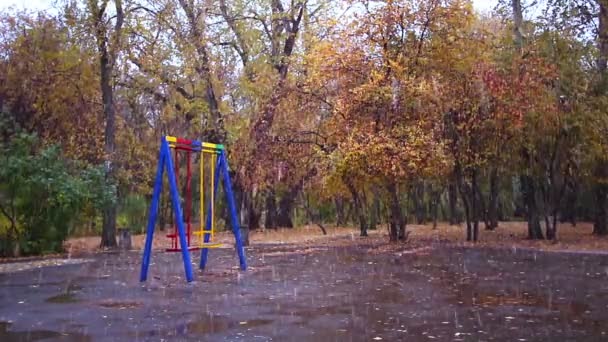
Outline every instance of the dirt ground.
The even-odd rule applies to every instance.
[[[522,222],[500,222],[499,228],[494,231],[486,231],[480,224],[480,237],[478,243],[466,243],[464,226],[451,226],[441,222],[435,230],[431,225],[408,225],[409,234],[409,241],[414,243],[439,242],[448,242],[464,246],[503,247],[513,247],[528,248],[549,251],[575,251],[608,252],[608,238],[599,238],[592,235],[592,223],[580,223],[575,226],[568,224],[558,224],[558,239],[554,241],[531,241],[526,239],[527,235],[526,224]],[[265,230],[251,231],[250,236],[251,244],[268,243],[313,243],[336,237],[349,237],[358,236],[358,230],[345,227],[326,227],[329,235],[323,236],[318,226],[313,225],[293,229]],[[70,254],[78,255],[78,254],[97,251],[100,243],[100,237],[73,238],[66,242],[66,251]],[[154,240],[154,247],[161,249],[168,246],[167,238],[163,238],[163,234],[158,234]],[[135,235],[133,239],[133,249],[142,249],[145,241],[145,235]],[[219,232],[217,236],[217,240],[224,243],[232,243],[233,237],[229,232]],[[387,236],[388,233],[385,226],[379,226],[377,230],[368,231],[371,236]]]
[[[413,226],[408,244],[386,244],[385,231],[377,231],[368,238],[359,238],[354,230],[331,228],[330,237],[321,237],[314,227],[288,232],[267,232],[251,234],[252,244],[247,250],[249,270],[239,271],[237,258],[231,245],[211,251],[207,270],[195,272],[195,282],[186,283],[180,254],[154,251],[148,282],[141,284],[138,280],[142,251],[90,253],[81,245],[75,261],[41,264],[0,273],[0,341],[24,341],[45,339],[67,341],[377,341],[385,340],[434,341],[608,341],[608,256],[599,252],[606,242],[602,240],[590,248],[582,225],[570,238],[564,226],[559,244],[521,242],[505,226],[502,232],[482,232],[482,243],[477,246],[461,243],[463,230],[455,227],[441,227],[437,230]],[[556,246],[571,238],[580,240],[570,253]],[[193,251],[193,263],[200,254]],[[578,250],[595,250],[589,254]]]

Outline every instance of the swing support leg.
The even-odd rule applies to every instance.
[[[243,271],[247,269],[246,257],[241,237],[240,226],[237,213],[236,205],[235,205],[228,165],[226,156],[224,150],[220,155],[220,164],[222,168],[223,174],[224,188],[228,205],[230,212],[230,221],[231,219],[233,233],[235,237],[236,243],[236,248],[239,258],[240,266]]]
[[[158,206],[162,189],[162,182],[164,171],[164,162],[165,157],[163,151],[161,150],[158,161],[157,172],[150,209],[146,232],[146,238],[144,251],[140,275],[140,281],[142,282],[146,281],[150,262],[155,223],[157,218]]]
[[[177,218],[182,218],[182,210],[178,193],[176,176],[174,172],[174,166],[171,157],[170,147],[164,137],[161,142],[161,150],[159,156],[159,160],[152,201],[147,228],[147,233],[140,277],[141,282],[146,280],[150,261],[154,231],[158,209],[158,204],[162,187],[162,182],[165,166],[168,171],[169,185],[173,207]],[[177,219],[177,229],[180,243],[186,278],[189,283],[193,280],[193,275],[190,254],[188,248],[183,220]]]

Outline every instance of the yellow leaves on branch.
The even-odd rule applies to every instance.
[[[449,167],[449,162],[446,157],[445,146],[425,128],[420,126],[405,126],[386,131],[377,132],[367,129],[355,129],[339,147],[335,154],[338,158],[336,160],[336,172],[340,174],[367,179],[378,177],[385,179],[399,179],[403,181],[416,177],[442,174]]]

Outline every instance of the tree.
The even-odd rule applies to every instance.
[[[567,86],[578,91],[563,97],[564,104],[578,112],[583,113],[584,123],[583,146],[584,152],[579,164],[584,169],[593,171],[588,173],[578,170],[582,174],[587,174],[586,180],[593,189],[595,212],[593,216],[594,226],[594,235],[608,235],[608,188],[606,181],[608,173],[606,154],[608,144],[605,133],[608,122],[605,112],[607,90],[606,81],[606,74],[608,55],[608,3],[603,0],[587,1],[553,0],[548,3],[545,12],[543,23],[555,31],[562,33],[585,48],[573,50],[579,56],[580,70],[583,82],[579,81],[569,85],[562,81],[562,87]]]
[[[441,174],[448,164],[445,146],[440,138],[442,109],[435,94],[441,91],[437,64],[428,62],[446,52],[436,48],[449,41],[442,38],[455,35],[471,13],[471,8],[456,2],[440,2],[394,1],[371,6],[366,2],[360,3],[366,13],[365,17],[356,17],[331,44],[322,44],[316,52],[319,60],[311,73],[317,84],[329,84],[333,106],[333,114],[326,124],[330,145],[337,146],[330,154],[335,163],[335,171],[350,191],[359,215],[363,215],[363,203],[359,195],[367,184],[380,184],[388,197],[387,205],[390,212],[390,238],[394,241],[406,238],[406,214],[403,209],[403,190],[417,178],[423,178]],[[361,216],[359,220],[364,234],[366,220]]]
[[[114,8],[115,12],[112,16],[108,10],[109,0],[87,0],[88,26],[91,30],[97,45],[98,53],[100,76],[99,84],[101,91],[105,121],[104,142],[106,181],[113,185],[115,176],[116,146],[115,132],[116,116],[114,80],[118,57],[121,49],[125,13],[122,0],[114,0]],[[116,205],[114,201],[103,210],[103,219],[101,247],[116,247]]]
[[[608,2],[604,0],[597,0],[598,12],[598,20],[599,22],[597,36],[598,52],[597,67],[599,76],[595,90],[595,95],[599,97],[605,97],[608,92],[608,78],[607,74],[608,64]],[[596,196],[596,213],[594,221],[594,234],[599,235],[608,235],[608,187],[606,180],[608,177],[608,162],[604,155],[599,158],[595,172],[596,184],[595,188]],[[605,127],[606,119],[600,121],[605,124],[599,127]]]
[[[0,73],[2,77],[0,84],[0,108],[25,130],[35,132],[43,143],[60,145],[63,151],[68,158],[86,161],[92,164],[99,164],[103,157],[103,133],[97,129],[103,125],[102,109],[92,100],[99,96],[97,65],[95,58],[95,50],[78,40],[73,33],[73,29],[64,18],[40,14],[34,17],[23,13],[5,13],[0,18],[0,24],[4,33],[3,37],[0,41],[0,49],[5,52],[0,59]]]

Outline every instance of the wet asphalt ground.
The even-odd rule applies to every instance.
[[[211,250],[208,270],[195,272],[195,282],[185,283],[180,253],[154,252],[148,282],[139,283],[140,252],[102,253],[90,256],[91,262],[44,267],[0,275],[0,341],[357,341],[608,341],[608,255],[544,252],[510,249],[463,248],[439,244],[416,248],[405,245],[396,249],[380,245],[327,246],[266,245],[247,248],[249,270],[241,273],[233,248]],[[197,261],[199,253],[193,252],[193,262]]]

